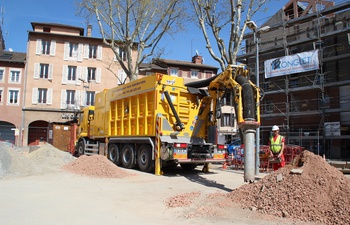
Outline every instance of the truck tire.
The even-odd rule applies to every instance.
[[[121,156],[120,151],[117,145],[116,144],[112,144],[110,145],[109,146],[108,153],[108,157],[110,161],[111,161],[118,166],[122,165],[121,164]]]
[[[84,155],[85,151],[84,152],[85,147],[85,144],[83,139],[81,139],[81,141],[80,139],[78,143],[77,152],[78,156]]]
[[[150,171],[154,170],[154,163],[152,159],[152,150],[150,145],[144,144],[146,145],[141,145],[139,149],[138,148],[137,159],[137,163],[140,170],[144,172],[152,172]]]
[[[189,163],[185,163],[187,164],[180,164],[180,166],[181,166],[183,170],[188,171],[190,171],[196,168],[197,166],[197,164]]]
[[[135,159],[135,151],[133,146],[129,144],[125,145],[124,144],[122,151],[121,163],[124,168],[131,169],[135,167],[136,166]]]

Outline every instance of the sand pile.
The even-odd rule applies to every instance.
[[[132,174],[118,167],[111,162],[104,156],[99,155],[89,156],[83,156],[76,158],[69,153],[58,149],[49,144],[46,144],[32,151],[28,148],[24,149],[25,148],[15,148],[0,144],[0,179],[4,179],[36,175],[40,175],[51,172],[55,172],[64,170],[78,174],[87,176],[109,178],[120,178],[132,175]]]
[[[258,182],[244,185],[230,193],[229,197],[232,201],[240,203],[243,208],[249,208],[264,214],[274,215],[280,217],[286,217],[300,220],[326,224],[350,224],[350,180],[335,168],[329,165],[323,158],[308,151],[303,151],[301,155],[296,158],[292,164],[285,167],[266,176]]]
[[[10,178],[46,174],[44,173],[59,171],[60,167],[70,162],[75,160],[75,157],[68,153],[60,150],[56,148],[49,144],[46,144],[33,151],[29,151],[29,148],[14,148],[1,144],[0,145],[0,178],[5,179]],[[24,152],[23,149],[27,149]]]

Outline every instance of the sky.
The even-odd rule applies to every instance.
[[[1,12],[1,21],[6,50],[11,49],[16,52],[26,52],[26,47],[28,35],[28,31],[32,31],[31,22],[41,22],[65,24],[84,28],[86,33],[86,23],[84,18],[76,15],[76,8],[74,4],[74,0],[14,0],[0,0]],[[161,46],[166,46],[165,54],[160,57],[167,59],[190,61],[197,51],[204,59],[204,64],[220,67],[218,63],[212,59],[205,47],[205,43],[202,35],[200,31],[195,29],[188,29],[189,31],[178,34],[175,38],[166,38],[161,41]],[[268,8],[266,12],[257,14],[252,19],[257,23],[258,27],[265,21],[272,16],[288,2],[288,0],[272,0],[271,3],[265,6]],[[98,27],[93,25],[92,37],[100,38]]]

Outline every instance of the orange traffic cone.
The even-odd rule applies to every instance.
[[[222,166],[223,169],[227,169],[227,163],[225,161],[223,164],[223,168]]]

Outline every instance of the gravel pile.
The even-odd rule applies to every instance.
[[[118,167],[107,159],[105,156],[99,155],[87,156],[83,155],[78,158],[74,157],[69,153],[58,149],[49,144],[46,144],[35,149],[27,148],[18,148],[10,147],[0,143],[0,179],[7,179],[11,178],[37,175],[41,175],[46,173],[55,172],[62,170],[68,171],[77,174],[86,176],[106,178],[122,178],[133,174],[129,173]]]
[[[51,172],[59,171],[62,166],[70,162],[75,160],[75,157],[68,153],[60,150],[56,148],[49,144],[46,144],[37,148],[36,150],[31,151],[31,148],[20,148],[10,147],[4,144],[0,144],[0,179],[4,179],[37,175],[40,175]]]
[[[303,151],[301,155],[291,164],[266,176],[258,182],[244,185],[230,193],[229,196],[232,201],[240,203],[243,208],[249,208],[264,214],[274,215],[280,217],[285,217],[292,218],[303,221],[308,221],[325,224],[350,224],[350,179],[346,178],[342,173],[335,168],[329,165],[323,158],[308,151]]]

